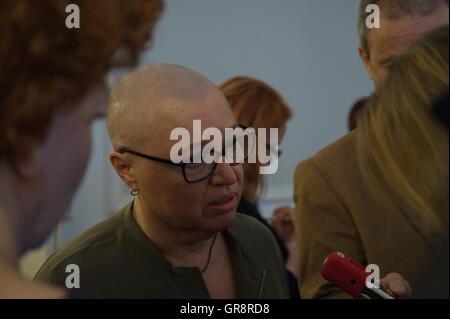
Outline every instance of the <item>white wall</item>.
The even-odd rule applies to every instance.
[[[282,145],[283,153],[277,174],[270,176],[268,198],[274,200],[260,203],[264,214],[269,214],[273,206],[291,202],[292,192],[292,174],[297,163],[313,154],[346,132],[347,113],[352,103],[360,97],[369,94],[372,88],[357,54],[356,24],[358,0],[188,0],[168,0],[165,13],[156,31],[152,48],[144,54],[141,65],[153,63],[174,63],[189,67],[202,73],[218,84],[231,77],[238,75],[246,75],[262,79],[280,91],[295,113],[295,117],[290,121],[285,139]],[[112,171],[107,160],[107,153],[110,147],[104,127],[104,121],[98,121],[94,126],[94,150],[87,174],[72,206],[69,219],[62,223],[58,240],[64,241],[107,216],[130,199],[126,189]]]
[[[360,97],[370,93],[372,86],[357,55],[357,45],[356,20],[359,1],[355,0],[193,0],[168,0],[164,17],[160,22],[153,46],[143,57],[141,65],[156,63],[174,63],[189,67],[202,73],[218,84],[231,77],[238,75],[248,75],[264,80],[280,91],[294,111],[295,116],[289,124],[286,137],[282,146],[283,152],[278,173],[269,178],[270,187],[268,196],[272,198],[290,198],[292,193],[292,176],[295,165],[346,132],[347,113],[353,102]]]

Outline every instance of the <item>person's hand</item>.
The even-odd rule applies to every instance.
[[[411,288],[409,284],[400,274],[396,273],[390,273],[382,279],[380,281],[383,286],[397,295],[402,299],[405,299],[412,298],[412,292]]]
[[[274,228],[282,240],[286,243],[292,241],[294,238],[295,229],[294,218],[294,208],[290,206],[282,206],[275,209],[272,215],[272,220],[271,218],[273,228]]]

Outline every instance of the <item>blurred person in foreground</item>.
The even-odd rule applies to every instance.
[[[394,61],[388,77],[374,96],[370,98],[367,107],[358,120],[357,149],[358,161],[364,180],[385,207],[397,206],[400,210],[392,211],[380,211],[379,216],[396,215],[385,219],[391,224],[384,226],[383,233],[390,233],[391,245],[397,251],[396,260],[409,264],[399,271],[413,284],[413,292],[417,292],[415,297],[440,298],[448,298],[449,272],[448,232],[449,228],[449,160],[448,99],[446,106],[442,101],[438,115],[447,109],[447,127],[433,111],[433,103],[446,93],[448,98],[449,66],[449,30],[447,26],[433,32],[414,46],[403,56]],[[407,247],[397,244],[397,237],[406,234],[405,228],[415,233],[415,237],[408,236],[409,242]],[[380,262],[391,257],[380,255]]]
[[[269,129],[278,128],[278,146],[282,143],[287,127],[287,122],[292,116],[292,111],[286,103],[280,93],[263,81],[245,76],[238,76],[227,80],[219,86],[229,103],[237,122],[256,129],[261,128]],[[296,277],[297,265],[296,249],[294,231],[294,208],[289,206],[282,206],[274,210],[270,223],[259,213],[258,203],[264,196],[266,186],[264,176],[259,173],[261,162],[243,164],[245,180],[243,188],[243,193],[237,211],[256,218],[270,229],[275,237],[280,248],[288,270],[289,285],[292,298],[299,299],[298,285]],[[278,157],[282,154],[280,148],[272,149],[267,142],[266,154],[273,154],[278,151]]]
[[[394,218],[401,213],[396,205],[386,207],[379,202],[363,179],[356,157],[356,136],[358,128],[331,144],[297,166],[294,181],[294,198],[296,205],[296,226],[297,244],[299,248],[299,261],[300,293],[303,298],[350,298],[348,294],[323,279],[320,273],[322,262],[332,251],[339,251],[362,264],[376,263],[380,266],[381,275],[398,271],[415,285],[416,268],[410,259],[405,258],[401,259],[397,258],[399,247],[409,247],[413,241],[417,241],[414,258],[427,255],[427,245],[420,238],[417,232],[410,228],[401,228],[402,232],[389,231],[386,225],[395,225],[399,222]],[[392,61],[428,32],[441,26],[449,24],[448,1],[442,0],[363,0],[360,4],[360,13],[358,21],[358,29],[360,37],[359,53],[369,75],[377,88],[389,72]],[[367,15],[366,8],[369,4],[379,4],[381,20],[379,29],[368,29],[365,25]],[[390,212],[383,215],[379,212]]]
[[[143,50],[162,11],[163,3],[158,0],[118,0],[98,1],[76,0],[72,1],[56,0],[30,1],[24,0],[5,0],[0,2],[0,212],[0,298],[60,298],[69,296],[68,291],[49,285],[30,281],[22,277],[17,270],[18,258],[28,250],[40,246],[66,211],[83,175],[90,152],[90,125],[101,111],[106,95],[104,80],[107,71],[113,68],[133,66],[137,61],[139,53]],[[66,7],[70,4],[76,4],[80,7],[81,29],[66,29]]]

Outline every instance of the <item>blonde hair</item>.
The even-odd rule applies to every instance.
[[[280,94],[273,88],[266,83],[256,79],[244,76],[238,76],[225,81],[220,87],[230,105],[236,120],[241,124],[255,128],[283,128],[288,120],[292,117],[292,112]],[[251,201],[255,201],[259,199],[263,196],[265,189],[265,182],[262,175],[259,174],[260,163],[246,163],[244,166],[245,177],[244,196]]]
[[[419,221],[419,231],[433,237],[442,233],[448,225],[448,217],[449,141],[448,130],[432,115],[432,103],[448,92],[449,78],[449,50],[448,45],[449,31],[447,26],[430,33],[394,62],[388,77],[376,93],[369,100],[366,108],[358,118],[357,141],[357,150],[359,163],[363,176],[382,201],[394,201],[411,221]]]

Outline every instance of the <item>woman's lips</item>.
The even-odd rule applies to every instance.
[[[226,212],[232,210],[234,210],[237,206],[237,195],[233,194],[229,196],[228,197],[221,200],[218,200],[210,204],[210,207],[215,210]]]

